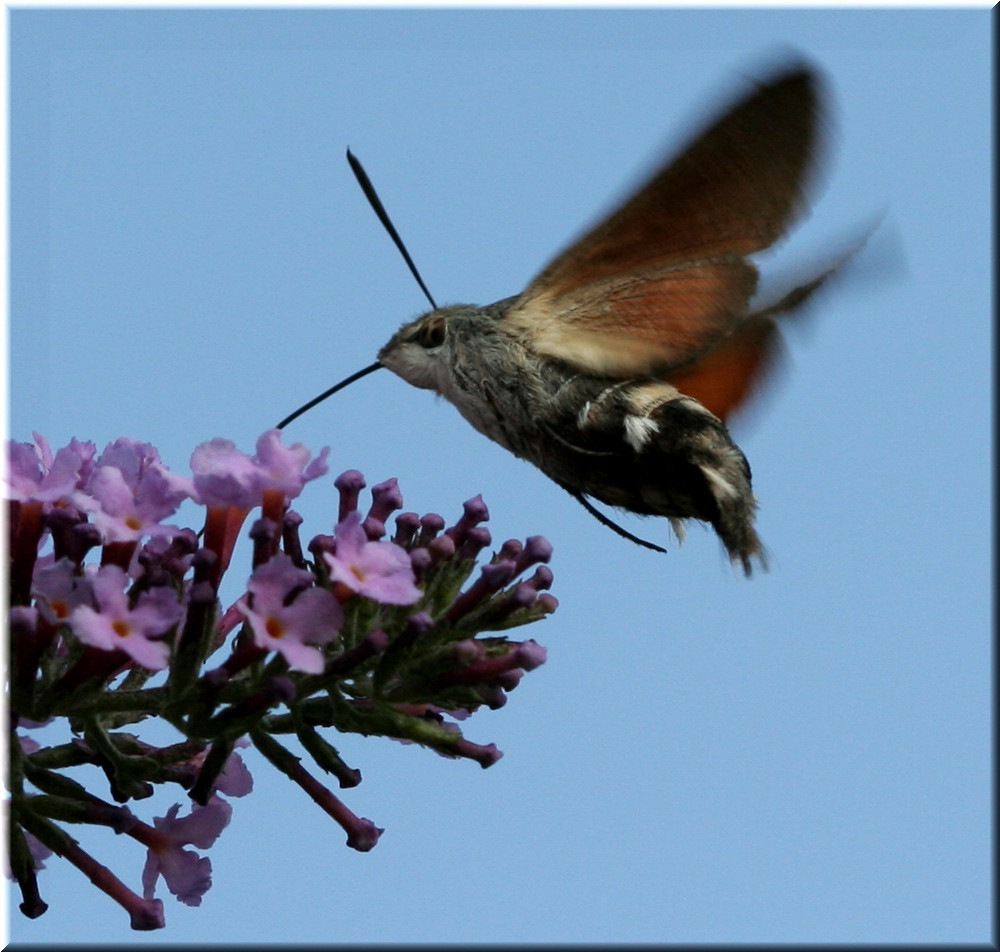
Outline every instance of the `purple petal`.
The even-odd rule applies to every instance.
[[[362,526],[362,518],[358,510],[352,510],[339,522],[335,529],[335,537],[336,543],[335,556],[338,560],[346,563],[355,561],[368,541],[367,537]]]
[[[199,502],[206,505],[229,505],[250,508],[259,502],[260,492],[256,477],[256,467],[248,456],[237,449],[232,441],[217,437],[196,447],[191,456],[190,465],[194,475],[193,484]]]
[[[335,638],[338,634],[343,621],[343,612],[338,602],[329,591],[319,588],[313,588],[300,593],[291,605],[287,606],[282,614],[282,618],[288,627],[295,629],[301,640],[316,644],[323,644]]]
[[[214,796],[203,806],[194,804],[189,815],[177,818],[175,810],[170,827],[170,835],[178,843],[189,844],[204,850],[211,847],[231,819],[232,807],[223,799]]]
[[[217,791],[233,797],[241,797],[250,793],[253,788],[253,781],[252,776],[239,754],[234,751],[227,760],[223,769],[216,782],[215,787]]]
[[[159,857],[159,873],[163,875],[165,883],[170,891],[180,902],[192,906],[200,905],[203,895],[211,887],[212,881],[211,875],[212,869],[211,860],[207,857],[200,857],[194,851],[177,848],[169,850]]]

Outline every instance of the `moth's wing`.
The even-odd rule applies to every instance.
[[[505,328],[525,336],[532,350],[597,374],[613,376],[659,375],[699,354],[708,343],[722,338],[746,312],[747,303],[756,288],[757,270],[743,258],[726,257],[607,277],[580,286],[553,299],[543,294],[515,299],[503,318]]]
[[[594,281],[644,266],[678,264],[723,255],[743,256],[770,246],[787,228],[796,210],[803,204],[806,173],[815,149],[818,104],[817,81],[811,70],[797,69],[759,86],[693,140],[681,154],[668,163],[620,207],[552,261],[527,288],[555,296],[571,291],[583,281]]]
[[[706,350],[704,355],[665,375],[664,378],[684,394],[692,397],[724,422],[751,397],[773,368],[781,351],[781,335],[775,321],[767,315],[755,314],[748,318],[719,344]]]
[[[715,340],[710,341],[686,363],[666,372],[661,376],[683,393],[693,397],[723,421],[747,403],[762,387],[781,358],[783,350],[783,339],[778,323],[781,318],[792,317],[802,310],[816,291],[838,274],[864,244],[874,230],[874,226],[849,247],[831,264],[777,299],[744,318],[732,331]]]
[[[675,159],[666,165],[617,210],[553,260],[514,302],[503,320],[510,329],[526,337],[537,351],[595,372],[613,374],[651,373],[684,363],[707,343],[728,331],[746,314],[746,305],[756,286],[756,269],[742,257],[772,245],[803,206],[806,175],[815,150],[818,105],[817,80],[811,71],[801,67],[758,87],[701,134]]]

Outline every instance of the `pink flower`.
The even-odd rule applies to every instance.
[[[300,442],[286,448],[280,444],[280,430],[268,430],[257,440],[256,455],[251,457],[238,450],[232,441],[217,437],[196,447],[191,458],[191,466],[194,473],[194,485],[199,501],[210,506],[234,506],[245,509],[260,505],[265,489],[279,489],[289,501],[299,495],[305,483],[326,473],[328,468],[325,461],[329,448],[324,448],[316,459],[309,462],[311,453]]]
[[[341,608],[331,593],[315,586],[312,573],[295,567],[288,555],[281,552],[255,570],[248,583],[248,596],[235,604],[250,624],[256,645],[282,653],[291,668],[312,673],[321,673],[324,667],[323,653],[311,645],[328,643],[337,636],[344,618]]]
[[[335,530],[336,548],[333,554],[323,554],[333,580],[342,584],[353,592],[386,604],[403,605],[414,604],[423,594],[415,583],[413,567],[407,552],[396,544],[386,541],[369,541],[362,527],[360,514],[356,510],[347,513]]]
[[[214,790],[235,797],[241,797],[250,793],[253,788],[253,779],[241,756],[234,750],[228,758],[222,771],[216,781]],[[236,746],[249,746],[249,740],[242,738],[236,742]]]
[[[253,779],[241,756],[234,750],[227,759],[222,771],[217,778],[213,787],[214,792],[224,793],[233,797],[241,797],[250,793],[253,788]],[[208,753],[207,746],[205,750],[190,759],[190,763],[196,767],[201,767]],[[246,738],[239,738],[234,745],[238,747],[246,747],[250,745],[250,741]]]
[[[96,449],[93,443],[72,439],[67,446],[58,450],[54,457],[46,440],[39,433],[33,433],[35,444],[7,441],[8,463],[6,478],[12,499],[22,501],[31,499],[49,503],[67,498],[82,485],[89,473],[91,459]]]
[[[166,667],[170,652],[169,645],[158,638],[178,622],[182,611],[173,588],[160,586],[143,592],[134,608],[130,608],[124,589],[127,576],[119,566],[106,565],[99,568],[93,578],[93,588],[98,610],[88,605],[78,605],[69,616],[70,625],[79,639],[86,644],[105,650],[123,650],[142,666],[155,671]]]
[[[280,489],[288,500],[298,497],[305,483],[326,474],[329,470],[325,460],[329,453],[329,447],[324,447],[317,458],[310,462],[310,452],[299,442],[285,448],[280,441],[280,430],[270,429],[257,439],[255,459],[258,466],[258,479],[263,489],[271,488]]]
[[[255,470],[250,457],[238,450],[234,442],[217,436],[209,441],[199,444],[192,453],[190,463],[194,475],[193,481],[199,501],[207,505],[232,505],[249,509],[257,502]]]
[[[64,557],[46,565],[40,560],[36,565],[33,578],[32,593],[37,599],[37,607],[45,619],[53,624],[58,624],[66,620],[77,607],[84,605],[91,606],[93,599],[93,591],[91,581],[84,576],[77,574],[74,563]]]
[[[206,857],[200,857],[193,850],[183,849],[186,844],[206,849],[212,845],[230,820],[232,809],[222,798],[213,796],[205,806],[193,805],[189,816],[177,818],[180,805],[176,804],[169,808],[165,817],[154,818],[155,831],[154,842],[148,848],[146,863],[142,873],[144,899],[153,900],[156,880],[162,875],[169,891],[180,901],[191,906],[200,905],[202,897],[211,885],[211,861]]]
[[[194,486],[191,480],[172,473],[161,461],[157,450],[150,444],[126,438],[120,438],[107,446],[95,463],[84,493],[75,494],[74,500],[81,508],[94,513],[94,521],[101,531],[104,540],[110,542],[138,540],[142,535],[175,534],[176,527],[158,525],[160,520],[174,513],[183,500],[194,497]]]

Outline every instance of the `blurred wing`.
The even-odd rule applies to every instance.
[[[756,269],[742,257],[771,245],[804,205],[804,184],[815,146],[817,105],[816,78],[807,69],[797,69],[757,88],[696,139],[619,208],[551,262],[512,304],[503,321],[510,329],[526,337],[534,349],[596,373],[621,374],[655,373],[685,362],[706,343],[726,333],[745,316],[747,302],[756,285]]]
[[[695,399],[716,416],[725,422],[730,415],[741,407],[768,375],[780,353],[781,337],[775,321],[768,316],[754,315],[718,345],[710,349],[701,357],[666,375],[666,379],[682,393]]]
[[[770,304],[744,318],[733,331],[719,339],[707,342],[699,353],[694,350],[689,361],[661,375],[683,393],[696,399],[711,412],[724,421],[735,411],[739,409],[760,389],[772,372],[782,352],[782,337],[777,319],[796,314],[807,304],[814,293],[839,272],[868,239],[870,229],[861,240],[855,242],[830,265]]]

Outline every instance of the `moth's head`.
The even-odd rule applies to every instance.
[[[379,352],[377,361],[412,385],[441,392],[450,362],[451,343],[449,339],[449,328],[450,320],[457,308],[445,307],[430,311],[401,327]]]

